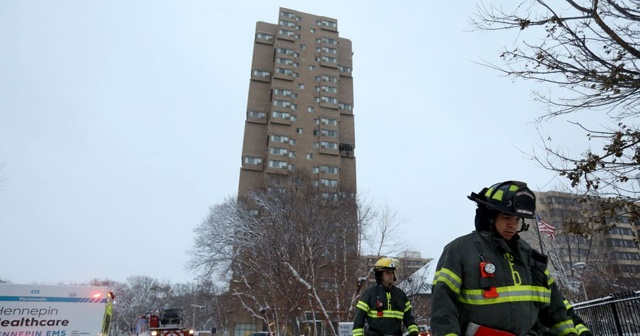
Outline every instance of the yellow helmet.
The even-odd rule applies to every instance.
[[[377,271],[395,271],[398,261],[394,259],[385,257],[378,260],[374,266],[374,270]]]

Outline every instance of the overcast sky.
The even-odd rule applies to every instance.
[[[533,121],[543,110],[530,97],[531,83],[509,79],[476,63],[484,60],[498,64],[501,47],[513,47],[519,32],[473,33],[469,21],[477,5],[472,1],[255,1],[75,0],[62,1],[0,0],[0,165],[0,278],[17,283],[86,282],[94,278],[125,281],[128,276],[144,275],[173,282],[190,282],[196,276],[185,269],[194,229],[207,214],[209,206],[236,195],[256,21],[278,23],[279,6],[337,19],[340,36],[352,40],[358,191],[375,204],[386,204],[404,219],[402,238],[424,257],[438,257],[447,242],[473,229],[474,204],[465,198],[468,193],[510,178],[525,181],[535,190],[546,190],[561,183],[522,154],[541,143]],[[545,137],[572,139],[560,120],[539,132]]]

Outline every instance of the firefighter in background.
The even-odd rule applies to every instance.
[[[402,323],[407,329],[410,336],[418,336],[418,328],[414,320],[412,312],[412,307],[404,291],[393,285],[396,280],[395,272],[397,261],[389,258],[382,258],[375,263],[374,270],[376,284],[365,291],[356,306],[356,312],[353,325],[352,336],[365,336],[365,322],[369,325],[366,336],[402,336]]]
[[[519,236],[518,232],[527,231],[528,225],[523,218],[534,218],[536,197],[524,182],[506,181],[483,189],[478,194],[472,193],[468,198],[477,204],[475,219],[475,231],[457,238],[445,246],[437,265],[433,283],[431,326],[432,336],[459,335],[525,335],[534,326],[538,319],[560,336],[576,335],[577,331],[571,319],[567,315],[562,296],[547,269],[547,257],[537,252]]]

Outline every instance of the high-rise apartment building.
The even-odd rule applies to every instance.
[[[356,192],[356,166],[354,153],[355,143],[353,105],[352,50],[351,41],[339,36],[337,20],[284,8],[280,8],[277,25],[258,21],[256,29],[247,107],[238,195],[241,197],[252,189],[263,188],[269,176],[287,174],[299,168],[311,173],[320,187],[326,187],[326,197],[338,197],[336,190],[344,196],[353,197]]]
[[[395,273],[397,279],[397,283],[399,283],[414,275],[414,273],[418,271],[430,262],[433,258],[422,258],[421,253],[417,251],[407,251],[409,250],[401,252],[394,257],[390,256],[383,256],[365,255],[360,257],[360,262],[364,265],[362,269],[367,271],[372,270],[375,264],[380,258],[387,257],[397,260],[398,264]],[[372,272],[368,273],[368,280],[369,284],[375,284],[375,279]]]
[[[396,256],[400,264],[397,274],[397,278],[403,280],[408,278],[430,262],[433,258],[422,258],[421,253],[417,251],[403,251]]]
[[[317,270],[317,297],[335,309],[322,319],[312,311],[318,307],[305,296],[291,312],[299,316],[287,316],[287,320],[278,323],[291,325],[293,335],[307,335],[311,328],[319,328],[313,334],[326,333],[326,322],[336,323],[347,315],[350,302],[336,303],[342,296],[336,294],[356,291],[355,276],[357,264],[358,238],[355,215],[356,175],[354,119],[353,108],[352,48],[351,41],[339,36],[337,20],[280,7],[277,24],[257,22],[256,27],[242,151],[242,163],[237,197],[242,200],[253,191],[264,191],[271,181],[301,173],[310,177],[309,181],[325,207],[333,201],[349,200],[341,203],[347,204],[340,216],[347,218],[348,233],[341,237],[342,241],[329,251],[324,249],[319,258],[326,259]],[[262,300],[259,304],[270,307],[249,311],[244,297],[233,295],[227,307],[234,336],[245,336],[257,330],[274,329],[268,314],[283,305],[272,301]],[[238,294],[236,288],[240,276],[250,286],[262,280],[259,272],[251,277],[234,269],[233,279],[230,285],[230,293]],[[278,298],[290,304],[295,293],[291,291]],[[341,274],[341,281],[336,281],[337,267],[354,274]],[[294,275],[288,275],[282,282],[284,286],[289,286]],[[343,256],[336,263],[335,255]]]
[[[538,237],[535,221],[527,232],[523,234],[526,240],[549,256],[551,261],[551,267],[560,280],[565,276],[569,283],[574,282],[582,294],[586,283],[587,290],[598,290],[599,285],[618,286],[620,288],[640,284],[640,249],[637,244],[640,233],[640,223],[632,223],[622,210],[615,216],[605,218],[606,226],[596,223],[600,216],[598,203],[607,199],[591,198],[584,202],[579,195],[567,193],[551,191],[548,192],[536,192],[537,200],[536,212],[539,218],[556,229],[552,240],[549,232],[541,232]],[[617,288],[605,288],[610,291]]]

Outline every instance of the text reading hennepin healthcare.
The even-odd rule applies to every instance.
[[[55,318],[59,313],[58,309],[49,307],[50,308],[5,308],[3,305],[0,309],[0,327],[35,327],[58,326],[68,326],[70,320],[64,319],[59,319]],[[18,336],[46,336],[45,335],[38,335],[38,332],[34,331],[33,333],[20,335]],[[58,333],[49,335],[46,333],[47,336],[65,336]],[[40,334],[44,334],[41,331]]]

